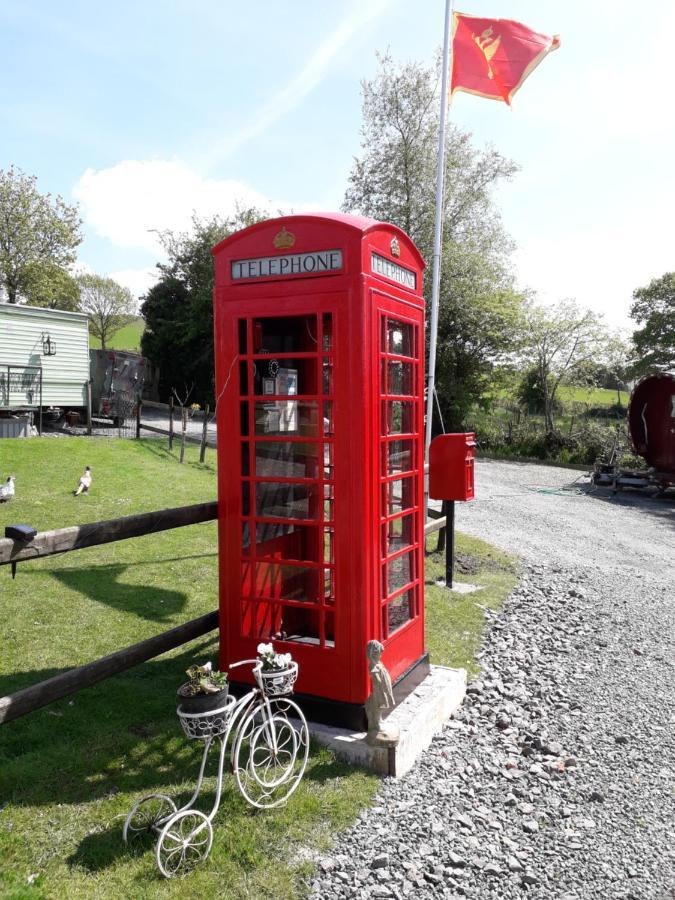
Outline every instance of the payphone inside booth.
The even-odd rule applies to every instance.
[[[364,704],[370,689],[365,648],[368,639],[381,640],[397,697],[414,687],[429,669],[424,646],[423,503],[423,389],[424,311],[421,256],[405,234],[393,226],[346,215],[289,216],[251,226],[214,247],[216,271],[215,294],[216,383],[218,431],[221,665],[255,656],[258,643],[273,641],[278,652],[290,652],[301,666],[296,692],[312,717],[359,728],[365,724]]]

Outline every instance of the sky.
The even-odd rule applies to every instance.
[[[156,232],[189,229],[192,215],[227,217],[238,203],[284,212],[339,210],[354,157],[360,153],[361,80],[377,73],[376,53],[389,50],[394,59],[431,63],[443,37],[444,0],[288,0],[284,3],[254,0],[247,3],[159,0],[94,4],[77,0],[56,4],[42,0],[0,0],[0,169],[12,165],[38,177],[38,188],[79,204],[85,227],[78,258],[84,268],[115,278],[139,296],[152,284],[162,252]],[[617,0],[565,0],[457,0],[456,10],[474,15],[513,18],[544,34],[560,34],[561,47],[542,62],[517,95],[511,108],[467,94],[455,94],[449,120],[472,134],[476,146],[492,145],[519,165],[519,174],[494,194],[506,228],[515,243],[514,265],[520,287],[533,290],[544,303],[570,297],[604,315],[609,326],[627,329],[632,290],[675,268],[672,220],[675,148],[670,47],[675,30],[675,4],[666,0],[646,0],[639,5]]]

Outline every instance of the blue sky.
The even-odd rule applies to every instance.
[[[151,282],[154,265],[161,256],[154,229],[188,227],[191,214],[229,213],[237,200],[284,211],[340,208],[353,156],[359,152],[360,80],[376,72],[375,52],[389,49],[395,58],[429,61],[442,41],[443,0],[389,0],[205,2],[201,0],[105,4],[0,1],[0,169],[13,164],[38,177],[40,188],[80,202],[86,235],[79,254],[84,266],[119,279],[139,295]],[[647,0],[639,6],[619,0],[569,0],[564,4],[533,0],[460,0],[456,8],[470,14],[518,19],[538,31],[561,34],[562,47],[543,62],[516,97],[513,108],[464,94],[455,95],[450,119],[473,133],[477,145],[491,143],[521,166],[519,176],[496,194],[505,224],[517,244],[515,260],[519,281],[548,302],[567,296],[606,315],[609,325],[626,326],[632,289],[674,268],[672,217],[675,137],[669,50],[675,30],[675,5],[664,0]]]

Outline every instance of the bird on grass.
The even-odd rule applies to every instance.
[[[0,502],[7,502],[15,496],[15,476],[11,475],[7,477],[6,483],[0,486]]]
[[[92,482],[91,468],[86,465],[84,473],[80,476],[77,489],[73,493],[75,497],[83,493],[88,492]]]

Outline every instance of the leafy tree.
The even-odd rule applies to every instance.
[[[0,287],[11,304],[31,296],[36,288],[36,283],[50,267],[57,267],[64,276],[64,268],[75,260],[75,248],[81,243],[80,222],[77,207],[69,205],[59,196],[43,195],[37,189],[35,176],[28,176],[11,166],[8,170],[0,170]]]
[[[517,346],[522,298],[513,288],[509,258],[513,246],[505,233],[491,195],[492,187],[513,175],[517,167],[494,150],[476,150],[469,135],[452,126],[447,130],[445,191],[443,200],[445,221],[441,279],[437,360],[437,391],[446,429],[460,428],[471,404],[483,401],[490,389],[493,367]],[[353,165],[342,209],[394,223],[410,235],[428,262],[432,259],[435,204],[435,183],[438,127],[438,69],[414,62],[398,65],[387,55],[380,57],[380,69],[373,81],[363,81],[362,152]],[[430,299],[431,272],[425,280],[425,295]]]
[[[78,311],[80,302],[80,292],[76,279],[63,268],[51,262],[29,264],[26,268],[23,295],[29,305],[69,311]]]
[[[645,287],[634,290],[630,315],[640,327],[633,334],[633,344],[637,359],[632,368],[633,375],[641,375],[654,371],[665,371],[675,369],[675,272],[669,272],[658,278],[654,279]]]
[[[542,393],[546,432],[552,432],[556,429],[554,420],[557,391],[562,383],[575,383],[589,361],[599,361],[608,344],[608,335],[599,317],[590,310],[582,311],[572,300],[563,300],[554,307],[545,307],[531,303],[526,306],[523,357],[526,364],[535,369],[537,383]]]
[[[174,389],[183,391],[192,385],[193,397],[202,404],[214,401],[213,298],[214,276],[211,248],[229,234],[264,218],[256,209],[238,209],[233,217],[225,220],[218,217],[202,221],[194,216],[191,232],[176,233],[168,231],[159,234],[169,262],[158,264],[160,279],[144,296],[141,311],[147,325],[141,341],[142,352],[160,368],[160,395],[168,399]]]
[[[105,349],[113,335],[128,323],[134,312],[134,300],[130,291],[111,279],[93,274],[81,274],[77,279],[80,295],[80,309],[89,315],[89,325],[91,333],[100,339],[102,349]]]

